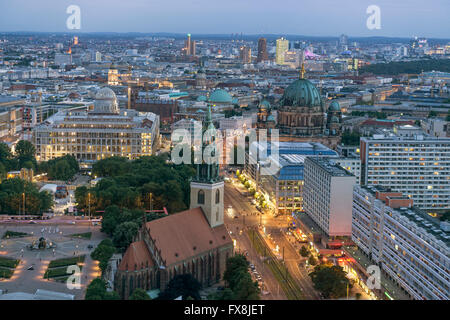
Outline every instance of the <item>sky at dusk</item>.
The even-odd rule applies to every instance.
[[[421,36],[439,38],[450,38],[450,0],[219,0],[62,0],[0,0],[0,32],[19,31],[38,31],[59,32],[72,31],[67,29],[66,22],[69,15],[65,12],[69,5],[78,5],[81,9],[81,32],[140,32],[151,33],[155,32],[227,34],[232,33],[257,34],[292,34],[312,36],[337,36],[343,33],[353,36],[385,36],[404,37]],[[369,5],[378,5],[381,10],[381,30],[369,30],[366,26],[367,17],[366,10]]]

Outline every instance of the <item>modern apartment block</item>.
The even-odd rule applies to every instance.
[[[342,236],[351,236],[352,214],[352,207],[353,187],[356,183],[356,177],[330,159],[322,158],[309,157],[305,159],[304,168],[304,190],[303,194],[304,202],[304,209],[306,213],[329,237]]]
[[[354,190],[353,205],[352,239],[359,249],[391,279],[395,281],[412,299],[450,299],[450,255],[449,246],[450,234],[449,229],[445,227],[449,222],[440,222],[419,209],[413,207],[413,200],[399,193],[377,186],[356,186]]]
[[[371,138],[361,137],[360,153],[362,174],[361,181],[363,185],[379,185],[388,187],[395,191],[400,192],[412,198],[416,206],[422,209],[450,209],[450,138],[434,138],[422,135],[405,136],[401,137],[397,136],[375,135]]]

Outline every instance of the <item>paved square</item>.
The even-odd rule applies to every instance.
[[[0,290],[11,292],[18,292],[35,293],[37,289],[42,289],[71,294],[75,296],[75,299],[83,299],[86,286],[94,278],[100,275],[97,263],[90,258],[90,253],[94,250],[87,247],[91,245],[95,248],[101,240],[105,239],[105,235],[101,234],[99,226],[89,226],[87,223],[74,225],[67,223],[53,223],[52,220],[46,222],[40,222],[36,224],[16,223],[0,224],[0,238],[6,231],[25,232],[31,236],[20,238],[0,239],[0,256],[13,258],[22,260],[11,279],[0,280]],[[74,257],[74,256],[85,255],[84,265],[82,269],[81,285],[81,289],[68,289],[66,283],[57,282],[53,280],[48,280],[43,278],[45,272],[51,260]],[[29,245],[34,241],[38,241],[39,237],[43,237],[56,245],[53,249],[40,249],[30,250]],[[77,238],[73,238],[68,235],[74,234],[85,233],[86,232],[92,232],[91,239]],[[28,270],[32,265],[35,270]]]

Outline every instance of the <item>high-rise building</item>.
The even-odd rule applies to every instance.
[[[251,48],[246,46],[242,46],[240,49],[240,59],[242,63],[247,64],[251,63]]]
[[[281,38],[276,40],[276,63],[280,65],[283,65],[285,61],[285,54],[289,49],[289,42],[287,39]]]
[[[187,39],[185,42],[185,46],[183,49],[184,54],[188,56],[195,56],[196,54],[196,42],[191,40],[191,34],[189,34],[187,35]]]
[[[409,136],[401,136],[401,128],[396,130],[399,135],[391,136],[377,135],[361,138],[360,153],[362,174],[361,181],[363,185],[378,185],[389,187],[393,190],[407,195],[413,199],[416,206],[422,209],[450,209],[450,138],[437,138],[416,134]]]
[[[263,62],[264,61],[268,61],[267,46],[267,39],[265,38],[259,38],[258,41],[258,48],[257,63]]]
[[[450,262],[449,239],[450,224],[446,222],[441,222],[422,211],[413,207],[413,200],[399,192],[393,192],[378,186],[355,186],[353,197],[352,240],[370,261],[366,265],[378,265],[382,271],[381,276],[381,285],[387,282],[382,280],[386,275],[396,283],[402,290],[393,290],[407,292],[411,299],[422,300],[450,300],[450,277],[449,268]]]
[[[356,183],[356,177],[338,165],[326,158],[306,157],[304,165],[304,209],[307,215],[324,231],[326,235],[331,237],[340,236],[351,236],[352,214],[352,206],[353,188]]]

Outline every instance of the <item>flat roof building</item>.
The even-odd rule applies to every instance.
[[[352,208],[353,187],[356,183],[356,177],[329,159],[324,158],[309,157],[305,159],[304,170],[304,209],[307,215],[330,237],[341,236],[351,236]]]
[[[91,167],[93,162],[112,156],[120,156],[132,159],[142,156],[149,156],[153,154],[159,140],[159,117],[152,113],[145,113],[127,109],[119,109],[116,96],[110,88],[104,88],[97,92],[94,108],[90,110],[76,110],[72,109],[60,111],[33,129],[33,142],[36,148],[36,157],[38,161],[46,161],[66,155],[73,155],[81,164],[82,169]]]

